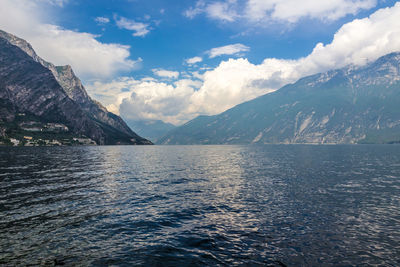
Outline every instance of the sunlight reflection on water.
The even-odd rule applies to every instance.
[[[184,146],[21,148],[0,148],[0,264],[19,265],[57,264],[78,265],[242,265],[279,266],[285,264],[289,266],[310,265],[398,265],[400,261],[400,168],[400,151],[397,146]]]

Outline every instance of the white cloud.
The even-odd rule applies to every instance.
[[[210,18],[231,22],[238,18],[238,15],[235,9],[236,0],[229,0],[225,2],[214,2],[210,4],[206,7],[205,11]]]
[[[96,81],[92,83],[85,86],[88,93],[90,95],[103,104],[109,111],[119,115],[119,107],[123,100],[130,97],[131,93],[128,82],[128,78],[122,77],[117,81],[113,81],[108,83],[104,83],[100,81]]]
[[[170,71],[162,69],[154,69],[152,70],[154,74],[160,77],[172,78],[177,79],[179,76],[179,72],[175,71]]]
[[[306,57],[295,60],[285,60],[268,58],[258,65],[251,64],[245,59],[231,59],[221,63],[216,69],[205,72],[203,86],[193,96],[193,103],[198,105],[198,111],[210,114],[216,114],[242,102],[275,90],[286,84],[291,83],[304,76],[346,66],[350,64],[362,65],[369,61],[374,61],[379,57],[394,51],[400,51],[400,2],[393,7],[379,10],[367,18],[356,20],[344,25],[334,36],[333,41],[325,46],[321,43],[317,44],[311,54]]]
[[[203,61],[202,57],[196,56],[197,57],[193,57],[185,60],[186,63],[190,65],[192,65]]]
[[[199,0],[198,2],[197,0],[195,7],[192,7],[187,10],[183,13],[184,15],[185,16],[191,19],[192,19],[198,15],[204,12],[205,12],[205,10],[206,4],[204,0]]]
[[[296,0],[248,0],[245,15],[251,20],[257,20],[270,19],[281,20],[291,22],[295,22],[303,17],[307,17],[322,20],[336,20],[350,14],[355,14],[362,10],[367,10],[376,6],[378,0],[304,0],[300,3]]]
[[[185,79],[176,82],[172,85],[160,82],[143,82],[132,87],[133,92],[129,98],[124,99],[120,107],[120,113],[123,117],[133,119],[148,119],[152,120],[157,119],[173,123],[179,123],[187,120],[189,114],[187,109],[190,105],[190,97],[199,83],[194,81]]]
[[[208,70],[203,73],[193,72],[193,79],[183,79],[170,85],[154,79],[137,81],[130,78],[122,81],[118,80],[108,84],[100,84],[92,88],[101,88],[113,95],[115,103],[115,108],[120,110],[125,117],[133,116],[139,118],[160,119],[176,124],[180,124],[201,114],[217,114],[242,102],[273,91],[288,83],[292,83],[303,76],[342,67],[349,64],[364,64],[388,53],[400,50],[400,2],[393,7],[379,10],[367,18],[356,20],[342,26],[334,36],[333,41],[329,44],[318,43],[310,55],[294,60],[286,60],[270,58],[265,59],[261,64],[252,64],[246,58],[232,59],[222,62],[214,70]],[[201,80],[193,80],[197,77]]]
[[[242,19],[253,22],[266,21],[272,20],[293,23],[304,17],[326,21],[333,21],[350,14],[356,14],[362,10],[368,10],[376,6],[378,0],[304,0],[300,2],[297,0],[239,0],[209,1],[202,0],[197,2],[196,6],[187,10],[184,14],[189,18],[193,18],[198,15],[204,13],[209,17],[213,19],[230,22]]]
[[[61,6],[59,7],[65,6],[63,5],[69,2],[69,0],[32,0],[38,2],[43,2],[48,3],[54,5]]]
[[[130,77],[123,77],[106,84],[100,82],[96,82],[91,85],[87,86],[88,92],[101,100],[109,110],[126,118],[133,119],[159,119],[173,123],[182,123],[196,114],[188,114],[187,110],[190,105],[190,98],[197,87],[201,86],[201,82],[187,79],[180,80],[172,84],[169,84],[152,79],[148,79],[136,80]]]
[[[198,71],[193,71],[195,72],[191,72],[190,76],[191,74],[191,78],[192,77],[196,79],[204,81],[204,74],[202,74]]]
[[[150,25],[145,23],[139,22],[122,17],[119,17],[115,16],[115,20],[118,27],[122,29],[126,29],[135,32],[131,35],[138,37],[143,37],[147,35],[150,31]]]
[[[95,39],[96,36],[88,33],[82,33],[63,29],[57,26],[51,25],[42,25],[36,28],[37,37],[30,37],[29,40],[36,49],[39,55],[57,65],[71,64],[75,72],[84,77],[109,77],[119,71],[127,71],[132,69],[140,63],[141,59],[134,61],[129,59],[130,54],[129,51],[130,47],[118,44],[105,44],[100,42]]]
[[[213,48],[206,53],[208,53],[210,58],[214,58],[223,55],[235,55],[243,52],[247,52],[251,49],[249,47],[239,43],[235,44],[220,47],[214,48]]]
[[[64,29],[58,26],[45,23],[46,15],[41,13],[46,9],[46,1],[6,0],[1,0],[0,17],[0,28],[4,30],[28,41],[42,58],[57,65],[71,65],[78,76],[84,79],[103,78],[107,78],[121,71],[127,71],[138,67],[141,60],[132,61],[130,58],[129,46],[118,44],[108,44],[100,42],[96,40],[96,35]]]
[[[102,24],[106,24],[110,22],[110,19],[106,17],[96,17],[95,20],[97,23]]]
[[[234,21],[239,16],[236,10],[236,4],[237,0],[229,0],[217,2],[206,3],[206,0],[200,0],[196,2],[195,7],[190,8],[184,12],[184,16],[188,17],[188,18],[192,19],[198,15],[205,13],[209,17],[213,19],[230,22]]]

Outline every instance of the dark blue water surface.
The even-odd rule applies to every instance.
[[[0,265],[130,266],[134,265],[151,266],[237,266],[400,266],[400,145],[344,146],[268,145],[263,146],[185,146],[6,148],[0,148]]]

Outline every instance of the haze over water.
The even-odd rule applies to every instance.
[[[0,264],[21,265],[31,264],[100,265],[129,266],[134,265],[155,266],[231,265],[312,266],[330,265],[345,266],[400,266],[400,150],[398,145],[317,146],[297,145],[266,145],[262,146],[187,146],[6,148],[0,148]]]

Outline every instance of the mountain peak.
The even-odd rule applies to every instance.
[[[104,107],[90,98],[78,77],[76,77],[70,65],[56,66],[39,58],[30,44],[24,40],[13,35],[0,30],[0,101],[6,107],[0,115],[0,121],[9,123],[14,120],[16,112],[28,113],[41,123],[47,122],[62,123],[75,134],[82,134],[93,139],[99,144],[150,144],[152,143],[134,133],[119,116],[108,112]]]
[[[363,66],[350,66],[302,78],[295,83],[287,85],[276,91],[234,107],[218,115],[205,117],[199,117],[175,129],[160,139],[159,144],[238,144],[261,143],[381,143],[400,142],[400,110],[397,105],[400,101],[400,52],[394,52],[379,58],[375,61]]]

